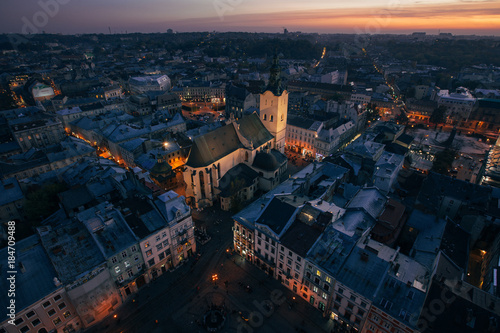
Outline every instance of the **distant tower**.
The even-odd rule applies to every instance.
[[[270,76],[268,85],[265,90],[260,96],[260,117],[263,123],[268,130],[274,137],[274,148],[284,153],[287,118],[288,100],[288,92],[282,88],[280,75],[281,73],[278,56],[275,54],[270,71]]]

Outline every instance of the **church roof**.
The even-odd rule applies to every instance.
[[[236,192],[242,189],[250,186],[254,184],[255,179],[258,178],[259,174],[244,163],[240,163],[229,170],[221,179],[219,183],[220,195],[222,197],[229,197]]]
[[[218,160],[243,146],[238,137],[234,126],[230,125],[227,125],[216,129],[204,135],[195,138],[186,164],[191,167],[201,167],[206,166]]]
[[[254,147],[258,147],[263,145],[273,139],[273,135],[269,132],[260,119],[258,115],[255,113],[245,117],[238,121],[240,134],[244,136],[247,140],[251,141]]]
[[[195,138],[186,164],[187,165],[194,168],[207,166],[240,148],[244,148],[245,144],[241,141],[240,136],[250,142],[251,142],[253,147],[258,147],[272,140],[273,136],[265,127],[260,120],[257,114],[253,114],[243,118],[236,123],[223,126],[201,136]]]
[[[264,152],[264,151],[257,153],[254,159],[252,166],[266,171],[274,171],[280,168],[286,160],[286,156],[277,150],[273,149],[268,152]]]
[[[277,170],[280,166],[280,165],[275,157],[270,153],[262,152],[258,152],[260,153],[257,153],[254,159],[252,166],[267,171],[273,171]]]

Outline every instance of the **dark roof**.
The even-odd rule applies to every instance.
[[[382,279],[386,276],[390,263],[380,258],[375,254],[370,251],[365,250],[355,246],[352,251],[347,252],[348,257],[345,259],[341,256],[332,256],[333,261],[341,262],[346,259],[345,263],[338,271],[330,270],[331,273],[335,274],[336,278],[348,287],[367,298],[372,299],[382,282]]]
[[[288,125],[294,126],[306,129],[309,129],[315,121],[313,120],[301,117],[297,117],[289,116],[291,117],[287,117],[287,125]]]
[[[67,212],[74,209],[84,205],[92,201],[93,197],[85,186],[79,186],[81,187],[74,188],[66,191],[59,194],[58,195],[63,206]]]
[[[262,224],[269,226],[276,234],[280,234],[283,229],[294,213],[296,208],[293,206],[285,202],[282,202],[278,197],[274,197],[269,203],[256,222]]]
[[[471,300],[479,298],[479,294],[483,293],[486,302],[488,297],[494,303],[494,297],[481,290],[465,284],[464,286],[456,288],[444,283],[433,281],[429,290],[419,323],[421,323],[421,332],[426,333],[431,333],[435,332],[444,333],[482,333],[487,332],[496,333],[500,333],[500,318],[498,315],[498,310],[494,308],[490,311],[484,307],[480,307]],[[444,301],[444,306],[431,317],[426,317],[422,314],[427,313],[435,306],[436,300],[440,301]],[[491,324],[497,322],[492,330],[488,330]]]
[[[322,212],[306,204],[298,215],[296,219],[293,223],[281,238],[281,243],[295,253],[303,257],[305,257],[310,249],[314,244],[325,228],[328,223],[332,221],[332,214]],[[310,216],[314,216],[312,220],[308,220]]]
[[[223,197],[228,197],[232,195],[232,191],[238,191],[244,188],[251,186],[256,178],[258,178],[258,173],[244,163],[240,163],[226,172],[219,182],[220,196]],[[231,184],[238,184],[240,180],[243,182],[238,188],[232,189],[233,185]]]
[[[443,175],[431,172],[424,181],[417,200],[420,204],[433,211],[438,212],[441,201],[441,197],[450,197],[454,199],[467,202],[469,208],[475,207],[474,208],[486,211],[492,189],[490,187],[482,186],[456,179]]]
[[[129,197],[116,202],[122,207],[127,207],[121,212],[125,220],[136,236],[137,235],[141,240],[151,234],[147,227],[142,220],[141,217],[155,210],[153,207],[147,200],[140,198],[133,197]]]
[[[397,141],[401,142],[408,145],[412,143],[414,139],[414,137],[405,133],[402,133],[397,139]]]
[[[171,171],[172,173],[172,168],[167,162],[163,161],[162,162],[158,162],[151,168],[150,172],[153,174],[169,174]]]
[[[201,167],[206,166],[218,160],[243,146],[239,140],[235,129],[233,125],[227,125],[216,129],[204,135],[195,138],[186,163],[188,166],[195,167]]]
[[[405,156],[408,151],[408,148],[406,148],[403,146],[399,144],[394,142],[389,142],[391,143],[386,144],[385,151],[399,155]]]
[[[53,280],[57,275],[37,235],[34,235],[16,242],[16,268],[17,272],[15,280],[16,288],[15,292],[16,308],[17,313],[37,302],[56,290],[61,287],[56,287]],[[6,247],[0,250],[0,256],[5,259],[2,265],[2,272],[0,272],[0,289],[6,292],[0,299],[0,305],[5,309],[8,305],[7,290],[9,290],[9,282],[7,279],[9,270],[7,267],[8,248]],[[6,319],[6,312],[4,311],[1,316],[2,320]],[[20,268],[21,263],[24,268],[23,272]]]
[[[254,159],[252,166],[266,171],[274,171],[278,169],[279,169],[280,165],[275,156],[270,153],[269,153],[262,151],[258,153],[257,153]]]
[[[443,236],[441,243],[440,248],[453,262],[464,270],[464,272],[467,271],[468,262],[469,256],[469,248],[470,234],[463,229],[462,227],[451,220],[448,220],[444,231]]]
[[[12,142],[1,143],[0,146],[0,153],[5,153],[12,152],[21,151],[21,147],[19,145],[16,141],[10,141]]]
[[[478,107],[491,108],[500,109],[500,100],[492,99],[479,99],[478,102]]]
[[[87,105],[81,105],[80,108],[82,111],[86,111],[102,109],[104,108],[104,105],[100,102],[96,103],[94,103]]]
[[[236,98],[240,100],[245,100],[246,97],[250,94],[246,88],[245,87],[237,86],[231,84],[226,87],[226,98]]]
[[[239,131],[245,138],[253,142],[253,147],[259,147],[273,139],[272,135],[267,129],[261,121],[259,117],[256,113],[250,115],[245,117],[238,121],[239,127]]]
[[[244,146],[239,137],[237,131],[245,138],[253,143],[253,147],[258,147],[270,141],[273,137],[269,131],[264,126],[256,114],[252,114],[242,118],[238,123],[234,123],[221,127],[201,136],[195,138],[186,164],[194,168],[206,166],[214,162]]]

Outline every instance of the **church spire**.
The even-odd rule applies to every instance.
[[[275,53],[273,59],[272,65],[270,71],[270,76],[268,85],[266,89],[267,90],[271,91],[275,96],[279,96],[282,94],[283,90],[281,86],[281,79],[280,75],[281,73],[281,69],[279,65],[279,59],[277,53]]]

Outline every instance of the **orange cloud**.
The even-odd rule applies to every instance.
[[[448,30],[465,30],[470,29],[488,31],[500,36],[500,3],[487,1],[469,1],[459,3],[430,5],[426,4],[416,4],[409,6],[378,7],[368,8],[347,8],[316,10],[289,11],[268,13],[235,14],[229,13],[221,17],[196,18],[197,25],[205,25],[207,29],[238,30],[249,30],[253,28],[263,31],[263,27],[268,28],[274,28],[278,30],[285,26],[292,30],[314,31],[323,32],[350,31],[354,33],[374,33],[407,30],[411,31],[443,29]]]

